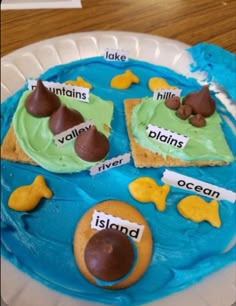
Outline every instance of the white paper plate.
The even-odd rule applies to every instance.
[[[26,78],[31,77],[38,77],[42,72],[55,65],[67,63],[71,61],[95,56],[102,55],[105,48],[121,49],[128,50],[130,58],[139,59],[159,65],[165,66],[185,75],[192,76],[199,80],[203,78],[202,74],[194,74],[189,73],[189,65],[192,60],[190,56],[185,50],[188,46],[182,43],[172,40],[160,37],[143,34],[124,32],[89,32],[56,37],[49,40],[42,41],[18,50],[2,58],[1,73],[2,77],[1,84],[1,102],[14,93],[24,85]],[[94,303],[88,303],[65,296],[49,289],[28,277],[2,258],[2,297],[8,306],[71,306],[94,305]],[[235,302],[236,296],[236,263],[211,275],[198,284],[193,286],[186,290],[148,305],[157,306],[230,306]]]
[[[19,10],[20,9],[47,9],[51,8],[55,9],[62,8],[80,8],[82,7],[81,2],[80,0],[54,0],[56,1],[50,0],[2,0],[1,7],[2,10],[6,10],[15,9]]]

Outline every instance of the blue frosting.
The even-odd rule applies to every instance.
[[[213,81],[225,89],[233,101],[236,101],[236,88],[235,84],[236,80],[236,58],[234,54],[229,52],[218,46],[210,44],[204,43],[200,43],[188,49],[188,51],[192,56],[195,63],[191,66],[193,71],[202,71],[207,72],[207,76],[206,80],[209,82]]]
[[[47,286],[76,298],[116,305],[138,305],[163,297],[184,289],[197,282],[211,273],[231,263],[236,260],[236,246],[225,252],[226,248],[235,234],[236,206],[228,201],[220,201],[220,215],[222,222],[222,227],[218,229],[213,227],[208,222],[195,223],[183,218],[176,209],[177,202],[190,193],[172,187],[167,199],[167,209],[163,212],[157,211],[153,204],[142,204],[133,199],[128,190],[128,183],[141,176],[149,176],[162,186],[161,178],[165,168],[155,169],[135,169],[133,162],[110,170],[91,177],[88,171],[74,174],[56,174],[48,172],[40,167],[10,162],[2,159],[2,220],[1,224],[2,236],[2,255],[20,269]],[[149,224],[152,232],[154,246],[151,263],[143,277],[135,284],[128,288],[114,291],[97,287],[91,284],[82,276],[75,263],[72,246],[75,228],[82,215],[90,208],[99,202],[109,199],[117,199],[131,204],[141,212]],[[123,104],[124,98],[136,98],[153,95],[147,87],[149,77],[163,77],[171,84],[180,87],[184,95],[200,89],[199,84],[193,79],[182,76],[168,69],[134,60],[124,63],[105,62],[102,58],[91,58],[52,68],[40,77],[44,80],[63,82],[81,76],[93,85],[93,93],[106,100],[111,100],[115,103],[114,117],[112,122],[111,149],[108,158],[116,156],[130,151],[125,122]],[[37,174],[42,174],[55,195],[49,200],[43,199],[35,210],[29,213],[16,212],[8,208],[7,201],[12,191],[19,186],[31,184]],[[203,167],[175,168],[174,171],[232,190],[236,187],[235,179],[236,163],[220,167]],[[110,88],[109,83],[113,76],[122,73],[128,67],[141,79],[140,84],[134,85],[123,91]],[[1,104],[2,140],[9,127],[20,96],[24,88]],[[235,156],[234,136],[226,121],[222,121],[222,127],[229,145]],[[230,121],[236,122],[216,98],[218,114],[227,116]]]

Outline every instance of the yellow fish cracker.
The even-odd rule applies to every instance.
[[[135,84],[139,83],[139,79],[131,70],[127,70],[122,74],[120,74],[112,78],[111,83],[110,81],[110,85],[112,88],[119,89],[128,89],[131,85],[131,84],[135,83]]]
[[[43,197],[48,199],[52,197],[52,192],[47,186],[43,177],[44,176],[38,175],[35,179],[33,183],[29,185],[19,187],[12,192],[8,201],[8,206],[12,209],[18,211],[30,211],[34,209],[39,203],[41,199]]]
[[[86,88],[91,89],[93,88],[92,84],[91,84],[83,79],[82,77],[79,77],[75,80],[70,80],[65,83],[68,85],[72,85]]]
[[[153,92],[156,90],[165,89],[170,89],[172,88],[173,89],[177,87],[173,86],[172,86],[167,83],[165,79],[156,77],[152,77],[154,78],[149,79],[148,85],[149,89]]]
[[[170,186],[168,185],[158,186],[156,182],[151,178],[147,177],[141,177],[137,179],[130,183],[128,187],[131,194],[136,200],[142,203],[152,202],[159,211],[164,211],[166,207],[166,198],[170,190]]]
[[[219,205],[217,201],[213,199],[209,204],[200,197],[195,195],[191,195],[184,198],[177,204],[177,208],[181,215],[186,218],[192,220],[190,221],[198,222],[207,221],[213,226],[218,228],[221,226],[221,222],[219,214]]]

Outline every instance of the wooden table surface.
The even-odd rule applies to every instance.
[[[82,9],[16,10],[7,10],[1,12],[1,32],[2,36],[1,57],[19,48],[38,41],[69,33],[102,30],[114,30],[147,33],[178,40],[188,44],[193,45],[202,41],[218,45],[232,52],[236,51],[236,0],[135,0],[82,0]]]

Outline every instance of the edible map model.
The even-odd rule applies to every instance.
[[[1,141],[2,199],[1,208],[2,256],[18,268],[46,286],[74,298],[114,305],[141,305],[186,289],[215,271],[235,262],[235,246],[230,245],[235,233],[235,147],[235,135],[233,129],[235,118],[207,85],[201,85],[193,78],[188,78],[167,68],[132,59],[109,61],[102,57],[94,57],[51,68],[36,80],[31,80],[19,91],[2,103]]]

